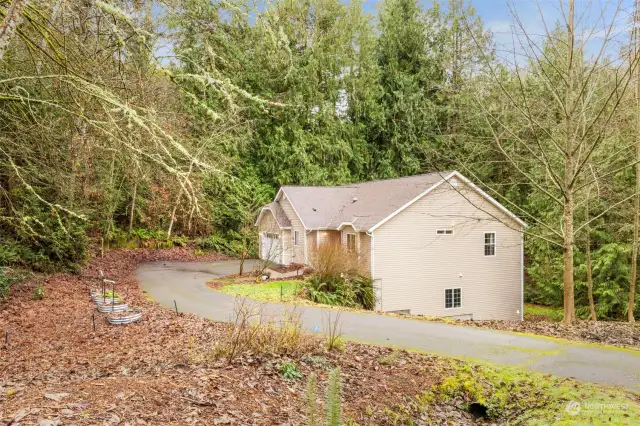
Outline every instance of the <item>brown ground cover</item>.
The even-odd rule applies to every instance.
[[[217,254],[195,257],[187,247],[163,250],[154,249],[116,250],[107,253],[104,258],[94,258],[80,275],[57,274],[42,279],[46,292],[43,300],[32,299],[34,282],[24,284],[16,289],[10,302],[0,306],[0,329],[8,331],[8,344],[0,346],[0,418],[8,424],[192,424],[256,424],[261,425],[306,424],[305,398],[306,380],[286,380],[279,371],[280,365],[290,359],[277,354],[243,354],[230,364],[214,354],[213,347],[228,335],[229,326],[163,308],[147,300],[135,280],[135,268],[138,263],[152,260],[217,260],[223,257]],[[347,343],[343,352],[328,350],[320,339],[314,352],[294,360],[304,378],[316,373],[320,388],[318,396],[321,406],[328,373],[335,367],[342,367],[343,409],[348,416],[362,424],[386,424],[389,420],[384,409],[402,404],[440,380],[445,370],[436,357],[404,352],[394,352],[387,348]],[[98,286],[97,275],[101,268],[109,279],[117,280],[116,291],[128,303],[144,309],[143,321],[127,326],[110,326],[103,315],[97,312],[89,296],[89,288]],[[457,424],[471,423],[470,415],[456,407],[444,405],[438,409],[443,419],[452,419]],[[93,316],[97,327],[93,331]]]

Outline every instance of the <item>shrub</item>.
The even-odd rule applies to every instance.
[[[36,300],[40,300],[44,298],[46,294],[46,293],[45,289],[43,285],[38,285],[35,289],[34,287],[33,298]]]
[[[0,244],[0,266],[6,266],[11,265],[19,261],[20,257],[20,248],[12,241],[7,241]]]
[[[0,299],[5,300],[9,297],[11,290],[11,286],[15,283],[15,278],[11,276],[7,275],[5,268],[0,268]]]
[[[357,255],[339,244],[322,244],[318,249],[313,257],[313,273],[323,281],[329,283],[330,286],[333,280],[342,277],[368,276],[368,272],[358,260]],[[333,291],[334,289],[329,287],[327,291]]]
[[[340,314],[339,310],[334,317],[331,316],[331,312],[327,312],[327,348],[329,351],[336,350],[340,351],[344,350],[344,341],[342,338],[342,334],[341,330],[342,324],[340,320]]]
[[[304,331],[301,319],[301,314],[294,311],[287,312],[282,320],[278,321],[272,320],[266,321],[259,306],[250,304],[244,299],[237,299],[235,303],[235,320],[230,326],[226,336],[217,345],[214,349],[214,354],[225,358],[230,364],[239,356],[245,353],[258,354],[275,354],[292,357],[297,357],[310,354],[318,348],[319,338]]]
[[[342,306],[360,308],[371,310],[375,309],[375,295],[373,285],[373,280],[367,277],[359,276],[351,278],[339,277],[329,279],[324,281],[320,276],[314,274],[305,280],[303,285],[306,293],[307,298],[316,303],[338,306]]]
[[[210,235],[210,236],[197,239],[196,241],[196,245],[199,249],[204,250],[210,250],[222,253],[226,253],[230,250],[229,243],[226,239],[219,235]]]
[[[293,362],[289,361],[284,363],[280,366],[280,373],[285,379],[290,380],[295,380],[299,379],[303,377],[302,373],[298,370],[297,365]]]
[[[56,220],[48,218],[28,218],[38,224],[28,229],[22,229],[17,233],[4,236],[0,228],[0,238],[3,242],[0,248],[0,265],[18,264],[30,267],[37,271],[46,272],[52,272],[62,270],[69,270],[77,272],[86,259],[89,242],[83,226],[70,220],[63,229]]]
[[[318,250],[313,259],[314,270],[312,275],[306,280],[305,285],[307,297],[314,302],[323,304],[362,308],[372,310],[375,306],[375,293],[373,287],[373,280],[368,276],[368,272],[358,260],[357,255],[340,245],[334,244],[323,244]]]

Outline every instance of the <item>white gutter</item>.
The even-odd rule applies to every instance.
[[[374,279],[374,274],[375,270],[374,265],[374,257],[375,251],[374,236],[373,232],[368,231],[364,232],[371,238],[370,249],[370,270],[371,278]]]

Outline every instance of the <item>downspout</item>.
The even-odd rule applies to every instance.
[[[375,246],[374,233],[367,230],[365,233],[369,236],[371,240],[370,245],[370,272],[372,281],[375,282],[375,267],[374,263],[375,253]],[[379,303],[380,311],[382,311],[382,284],[380,281],[379,292]]]

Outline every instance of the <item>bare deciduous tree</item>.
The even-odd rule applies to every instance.
[[[563,262],[564,321],[569,323],[575,320],[574,292],[574,248],[576,235],[585,230],[592,221],[629,200],[630,196],[622,196],[597,215],[576,224],[576,209],[582,202],[583,191],[597,180],[605,179],[626,168],[633,167],[636,161],[628,161],[626,149],[611,150],[610,140],[612,124],[638,65],[638,57],[610,57],[615,49],[617,24],[622,10],[622,0],[610,2],[607,17],[602,9],[592,21],[585,19],[586,11],[576,11],[576,0],[561,1],[558,2],[561,13],[561,24],[551,30],[547,25],[540,4],[538,8],[545,33],[541,38],[529,32],[512,6],[514,47],[511,59],[505,59],[515,71],[507,76],[486,58],[493,79],[501,96],[499,102],[488,103],[485,96],[475,96],[486,126],[489,130],[498,154],[530,184],[562,212],[555,223],[539,217],[528,217],[541,232],[548,235],[546,240],[562,248]],[[594,175],[587,171],[589,164],[594,166]],[[592,55],[594,44],[599,46]]]

